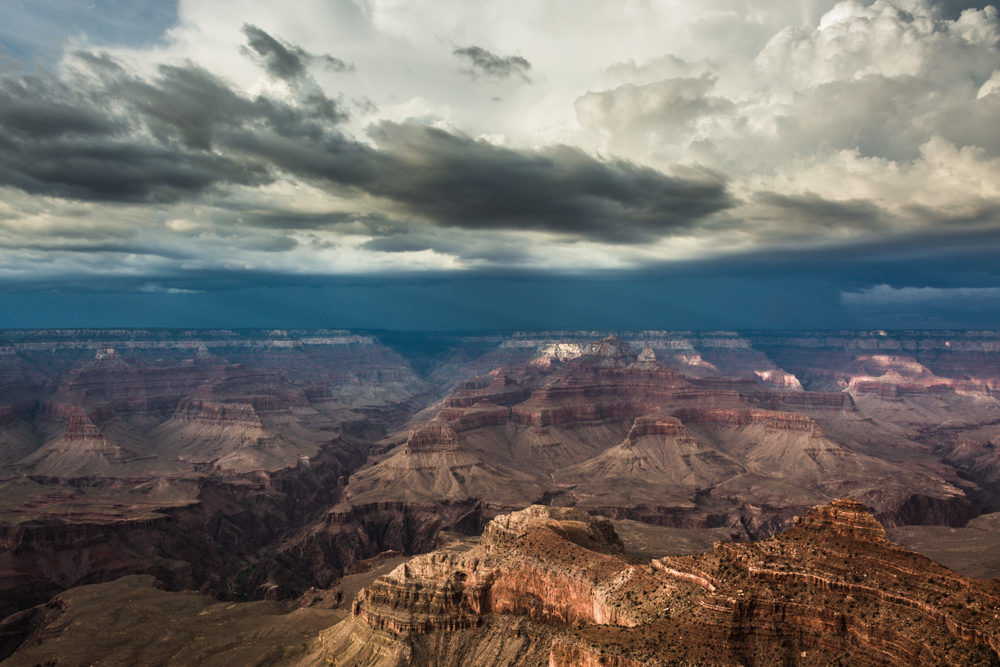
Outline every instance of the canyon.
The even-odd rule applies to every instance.
[[[536,506],[494,519],[473,548],[451,548],[416,557],[373,582],[354,599],[350,617],[321,633],[317,652],[331,664],[348,666],[414,664],[453,665],[522,664],[568,667],[574,665],[650,666],[655,665],[1000,665],[1000,625],[995,614],[1000,598],[1000,581],[978,581],[957,574],[887,540],[883,528],[857,500],[839,499],[794,519],[792,527],[778,536],[752,543],[717,542],[709,554],[642,561],[630,557],[610,521],[576,509]]]
[[[387,560],[365,574],[347,576],[334,590],[312,591],[297,602],[219,603],[204,595],[164,592],[150,576],[126,576],[114,582],[74,588],[0,623],[0,645],[17,640],[19,647],[4,665],[178,664],[372,667],[498,665],[653,667],[664,665],[760,666],[769,665],[1000,665],[1000,581],[967,578],[891,541],[873,515],[854,499],[838,499],[793,519],[791,529],[757,542],[718,541],[707,553],[647,559],[636,554],[632,541],[620,537],[614,521],[573,508],[536,505],[491,519],[480,538],[455,538],[429,554]]]
[[[182,616],[233,603],[283,627],[288,613],[305,617],[301,635],[261,665],[336,658],[342,664],[443,664],[465,651],[517,658],[518,664],[726,664],[830,664],[817,657],[839,650],[855,664],[885,664],[886,650],[904,661],[995,660],[995,628],[966,613],[992,601],[992,584],[962,577],[887,541],[882,525],[893,539],[973,576],[996,576],[1000,502],[1000,334],[993,332],[559,332],[420,334],[326,330],[62,330],[0,332],[0,618],[0,656],[15,661],[54,636],[43,628],[76,609],[100,604],[92,586],[107,586],[110,607],[142,597]],[[908,597],[881,578],[867,589],[852,577],[878,574],[855,560],[919,563],[920,576],[948,581]],[[662,653],[685,632],[734,637],[726,655]],[[946,629],[931,647],[917,633],[887,626],[885,605],[912,610],[912,628],[932,622]],[[345,584],[413,556],[403,567],[345,593]],[[928,600],[957,583],[973,602]],[[498,559],[515,542],[518,561]]]

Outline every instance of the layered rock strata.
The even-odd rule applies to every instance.
[[[422,407],[433,388],[414,374],[404,359],[369,338],[340,334],[291,337],[285,332],[259,332],[257,337],[224,332],[77,331],[73,332],[18,332],[2,346],[0,374],[0,615],[40,602],[69,587],[111,580],[128,573],[150,573],[171,589],[199,589],[224,597],[287,596],[342,575],[354,562],[380,553],[370,539],[351,544],[339,561],[297,562],[295,568],[277,567],[272,560],[281,537],[321,518],[341,497],[347,477],[363,460],[366,447]]]
[[[439,454],[416,452],[402,433],[376,447],[369,465],[355,473],[348,484],[347,502],[364,504],[388,497],[400,502],[433,502],[433,498],[475,499],[501,513],[533,502],[581,507],[596,513],[675,527],[737,526],[756,538],[773,534],[810,507],[849,492],[865,500],[892,524],[916,521],[960,525],[976,514],[963,489],[970,486],[899,429],[877,423],[858,411],[851,393],[819,393],[787,388],[782,391],[752,379],[718,377],[691,379],[659,363],[650,344],[637,353],[632,344],[614,336],[582,344],[539,345],[537,356],[528,364],[504,368],[459,384],[424,425],[439,437]],[[760,352],[749,353],[748,341],[724,339],[714,348],[736,366],[760,362]],[[901,446],[923,455],[919,466],[891,452]],[[768,377],[778,378],[778,369],[770,368]]]
[[[1000,336],[990,332],[633,332],[609,339],[603,331],[503,335],[389,334],[376,338],[342,331],[79,331],[5,332],[0,340],[0,528],[5,536],[0,561],[0,601],[10,609],[34,603],[70,585],[106,580],[128,572],[155,572],[169,587],[201,587],[223,597],[293,597],[311,586],[327,586],[366,560],[387,552],[414,553],[432,548],[441,529],[476,534],[493,516],[539,502],[674,527],[711,527],[761,538],[784,528],[811,506],[847,494],[858,497],[888,525],[935,523],[960,526],[977,513],[1000,509],[996,422],[1000,419]]]
[[[886,540],[883,528],[859,502],[846,499],[813,509],[784,534],[754,544],[717,543],[712,554],[635,562],[625,557],[607,521],[567,509],[536,507],[492,520],[475,549],[436,552],[416,558],[373,583],[356,598],[351,617],[322,634],[318,656],[338,665],[503,665],[511,651],[530,643],[534,652],[524,656],[523,665],[651,667],[655,665],[993,665],[1000,664],[1000,623],[994,614],[1000,603],[1000,582],[965,578]]]

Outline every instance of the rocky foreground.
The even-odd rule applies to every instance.
[[[321,634],[320,658],[343,667],[415,665],[517,665],[645,667],[675,665],[1000,665],[1000,582],[968,579],[887,540],[882,527],[858,501],[845,499],[812,510],[781,535],[755,543],[716,543],[713,553],[640,562],[627,556],[609,521],[574,510],[536,506],[492,520],[477,547],[467,550],[444,550],[417,557],[374,582],[354,602],[351,617]]]
[[[468,540],[407,560],[373,581],[373,574],[335,590],[311,593],[293,612],[273,602],[219,604],[202,595],[163,592],[139,577],[69,590],[48,603],[0,623],[0,643],[20,646],[3,666],[118,664],[217,664],[362,667],[496,667],[512,665],[595,667],[830,665],[1000,665],[1000,580],[968,579],[887,540],[883,528],[859,502],[844,498],[812,510],[785,533],[756,543],[717,542],[710,554],[642,560],[622,542],[610,521],[572,509],[535,506],[493,519],[478,542]]]

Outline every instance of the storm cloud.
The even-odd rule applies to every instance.
[[[829,200],[812,193],[797,195],[787,195],[770,192],[759,192],[754,195],[746,208],[746,216],[751,217],[757,216],[774,224],[774,233],[785,238],[801,235],[812,236],[818,229],[827,232],[858,230],[870,231],[888,227],[884,211],[871,201],[863,200]]]
[[[368,185],[371,192],[388,197],[431,223],[475,229],[506,229],[544,231],[594,238],[609,242],[635,242],[690,228],[698,219],[734,205],[720,176],[705,171],[696,176],[674,177],[621,160],[598,160],[576,148],[558,144],[538,151],[514,150],[420,125],[383,123],[370,131],[371,137],[383,151],[385,176]]]
[[[80,67],[70,85],[49,75],[0,78],[0,101],[5,110],[0,118],[0,183],[31,192],[68,198],[113,201],[172,201],[197,195],[212,187],[226,184],[259,185],[272,181],[272,168],[247,151],[232,151],[244,135],[257,132],[284,137],[314,138],[343,117],[335,103],[321,96],[308,99],[304,105],[293,108],[262,97],[251,99],[238,93],[213,74],[195,66],[160,66],[154,79],[146,80],[128,73],[110,57],[80,54],[76,65]]]
[[[452,54],[469,64],[464,71],[474,78],[481,76],[504,79],[516,76],[529,81],[527,74],[531,69],[531,63],[526,59],[520,56],[511,56],[501,57],[479,46],[471,46],[455,49]]]
[[[300,47],[280,41],[258,27],[250,24],[244,24],[242,30],[247,38],[247,45],[241,48],[241,52],[251,57],[265,68],[268,73],[280,79],[291,80],[303,77],[307,72],[307,65],[317,61],[332,70],[339,72],[355,71],[355,66],[327,54],[317,56],[306,51]]]
[[[688,228],[698,219],[733,205],[722,177],[706,171],[675,177],[619,159],[600,160],[577,148],[558,144],[537,150],[512,149],[416,123],[378,123],[367,130],[373,145],[349,137],[340,127],[347,117],[340,103],[317,91],[293,100],[242,94],[222,79],[195,65],[161,65],[150,79],[131,74],[109,56],[78,55],[78,77],[71,86],[51,76],[0,79],[0,145],[7,148],[0,157],[0,182],[26,191],[78,199],[167,202],[192,198],[230,186],[260,186],[290,175],[351,196],[370,195],[384,200],[396,216],[434,226],[539,231],[620,243],[659,237]],[[262,31],[247,30],[257,52],[269,54],[268,68],[278,67],[278,77],[295,76],[302,56],[266,39]]]

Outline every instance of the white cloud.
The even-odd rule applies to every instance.
[[[198,293],[201,290],[196,290],[181,288],[169,287],[165,287],[159,284],[153,283],[147,283],[140,287],[138,291],[146,293],[182,294]]]
[[[990,79],[985,82],[980,88],[977,94],[977,99],[981,99],[989,95],[1000,93],[1000,70],[995,70]]]
[[[854,306],[919,306],[948,304],[957,301],[1000,301],[1000,288],[990,287],[981,287],[977,288],[967,287],[954,288],[910,287],[895,288],[889,285],[881,284],[856,292],[841,292],[841,300],[845,305]]]

